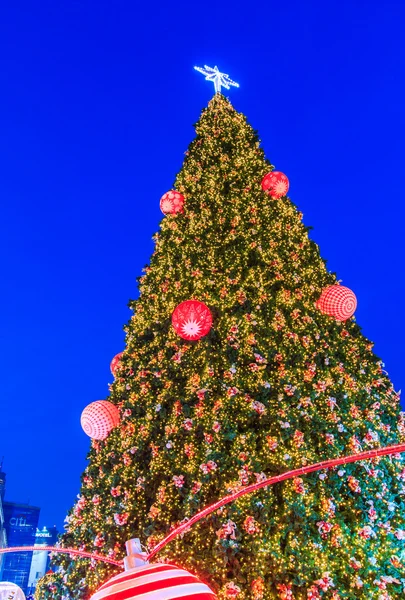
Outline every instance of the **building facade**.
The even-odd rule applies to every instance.
[[[3,503],[5,491],[5,482],[6,478],[5,474],[2,470],[2,466],[0,464],[0,548],[5,548],[7,544],[6,529],[5,531],[4,518]],[[2,567],[3,563],[4,555],[0,555],[0,582],[2,579]]]
[[[44,527],[43,529],[37,529],[36,533],[35,544],[38,549],[33,552],[31,567],[29,575],[27,591],[29,595],[34,593],[39,579],[43,577],[49,568],[50,558],[49,552],[39,549],[43,546],[53,546],[56,544],[58,536],[58,532],[55,527],[49,528]]]
[[[7,540],[6,533],[4,525],[4,515],[2,502],[1,495],[0,497],[0,548],[4,548],[7,544]],[[2,567],[3,563],[4,555],[0,555],[0,582],[2,579]]]
[[[31,505],[8,502],[3,502],[4,520],[8,546],[33,546],[35,543],[40,509]],[[26,593],[27,590],[33,552],[19,552],[4,555],[2,571],[2,579],[16,584]]]

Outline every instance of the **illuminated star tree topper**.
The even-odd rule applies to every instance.
[[[239,84],[231,80],[228,75],[219,71],[217,66],[212,68],[204,64],[204,68],[194,66],[194,69],[206,76],[205,79],[214,83],[215,92],[221,92],[221,87],[224,87],[226,89],[230,89],[230,86],[239,87]]]

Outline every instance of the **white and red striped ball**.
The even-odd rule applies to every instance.
[[[208,334],[212,326],[212,315],[210,309],[202,302],[194,300],[186,300],[177,306],[172,315],[172,324],[177,334],[184,339],[189,340],[197,340]]]
[[[320,311],[334,318],[339,321],[344,321],[353,316],[357,306],[357,299],[354,293],[348,287],[337,285],[331,285],[324,289],[317,303],[317,306]]]
[[[183,212],[184,202],[184,196],[178,192],[174,190],[170,190],[163,195],[160,201],[160,206],[161,210],[165,215],[170,214],[174,214],[178,213]]]
[[[86,434],[93,439],[98,440],[103,440],[107,438],[112,429],[118,425],[120,421],[120,415],[117,407],[109,401],[102,400],[93,402],[84,409],[81,416],[81,426]]]
[[[123,356],[123,352],[119,352],[121,353],[116,354],[112,360],[110,364],[110,370],[114,377],[116,377],[116,373],[117,371],[121,366],[121,357]]]
[[[216,600],[216,596],[210,588],[196,577],[180,567],[168,564],[148,564],[119,574],[100,587],[90,600],[172,600],[181,598],[185,600]]]
[[[262,188],[265,191],[273,198],[278,199],[286,195],[288,191],[289,187],[289,181],[287,177],[284,173],[277,171],[272,171],[265,175],[261,182]]]

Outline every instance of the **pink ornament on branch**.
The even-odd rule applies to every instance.
[[[323,290],[319,299],[316,304],[316,307],[323,313],[333,317],[338,321],[345,321],[354,315],[357,305],[357,299],[354,293],[347,287],[338,285],[331,285]]]
[[[107,438],[112,429],[118,425],[120,421],[120,418],[118,409],[115,405],[108,401],[95,401],[87,406],[83,411],[81,417],[81,424],[84,431],[88,436],[95,440],[103,440]]]
[[[189,340],[197,340],[209,333],[212,325],[212,315],[210,310],[204,303],[194,300],[186,300],[177,306],[172,315],[172,325],[178,335],[184,339]]]
[[[184,212],[184,196],[175,190],[172,190],[165,193],[162,197],[160,201],[160,208],[162,212],[166,215],[171,214],[175,214]]]
[[[119,352],[121,353],[116,354],[112,360],[110,364],[110,370],[114,377],[116,377],[117,370],[122,367],[121,363],[121,359],[123,355],[123,352]]]
[[[286,195],[288,191],[289,187],[289,181],[286,175],[281,172],[277,171],[272,171],[265,175],[261,182],[262,188],[270,196],[273,198],[278,199]]]

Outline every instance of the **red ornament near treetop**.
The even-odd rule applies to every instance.
[[[208,334],[212,326],[212,315],[210,309],[202,302],[194,300],[186,300],[177,306],[172,315],[172,324],[177,334],[184,339],[189,340],[197,340]]]
[[[214,592],[194,575],[181,568],[174,565],[156,563],[158,564],[148,564],[125,571],[115,576],[99,588],[97,592],[91,596],[90,600],[146,600],[173,600],[177,599],[188,600],[217,600]]]
[[[165,215],[170,214],[174,214],[183,212],[184,202],[184,196],[179,192],[174,190],[170,190],[163,195],[160,201],[160,209]]]
[[[81,416],[81,424],[84,431],[90,438],[97,440],[103,440],[107,438],[112,429],[118,425],[120,421],[120,415],[117,407],[109,401],[102,400],[93,402],[84,409]]]
[[[261,182],[262,188],[267,193],[273,198],[278,199],[286,195],[288,191],[289,187],[289,181],[287,177],[284,173],[277,171],[271,171],[265,175]]]
[[[344,286],[336,285],[331,285],[323,290],[319,299],[316,304],[317,308],[323,313],[333,317],[339,321],[344,321],[353,316],[357,306],[357,299],[352,290]]]
[[[123,355],[123,352],[119,352],[121,353],[116,354],[112,360],[110,364],[110,370],[114,377],[116,377],[116,373],[117,371],[121,366],[121,359]]]

